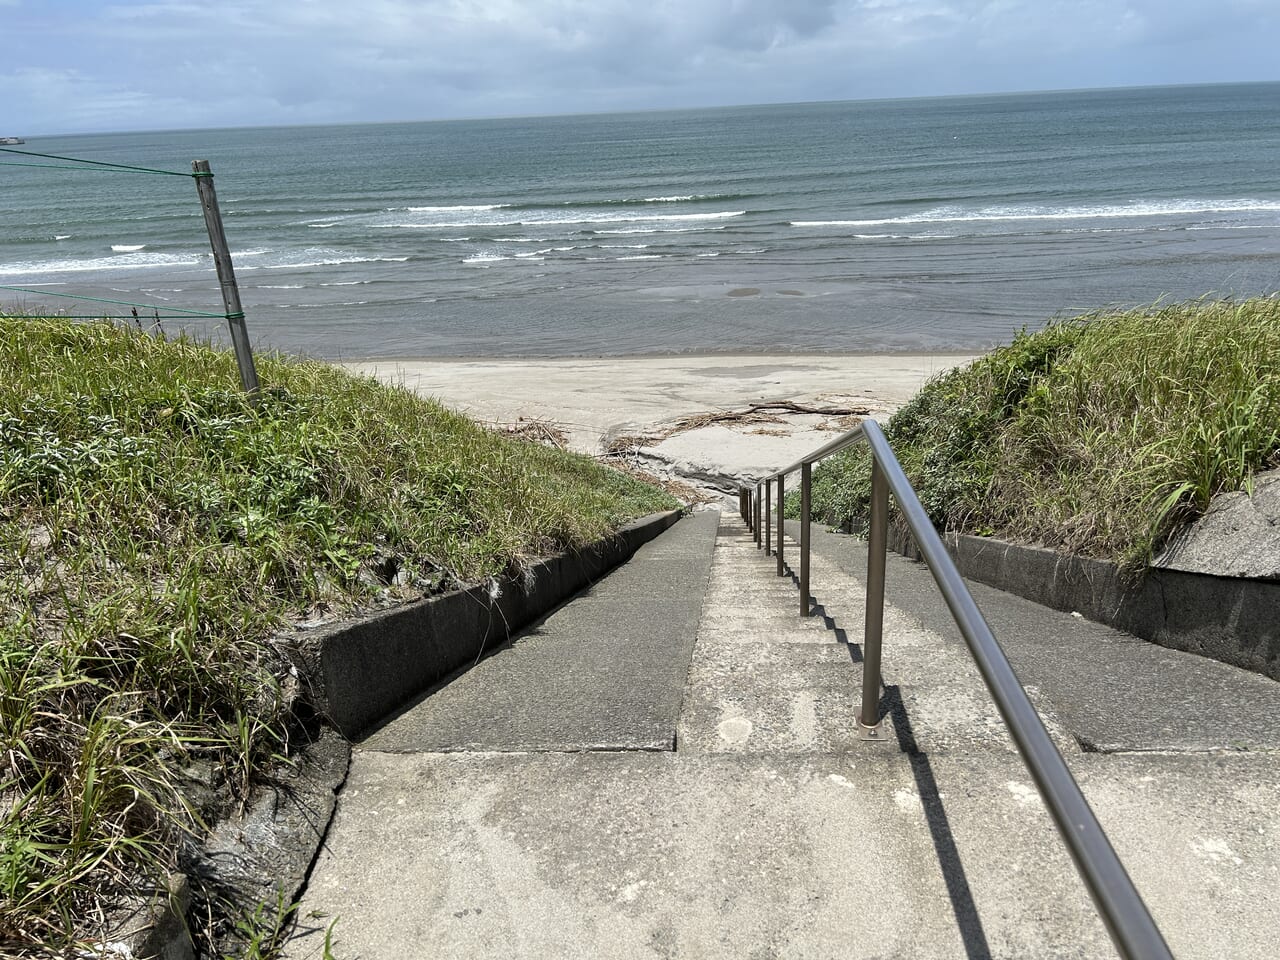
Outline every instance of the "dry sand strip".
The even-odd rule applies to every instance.
[[[513,424],[522,419],[552,422],[564,432],[572,449],[598,455],[617,437],[660,434],[682,418],[713,412],[744,409],[757,402],[779,400],[830,407],[862,406],[878,419],[888,417],[932,377],[974,358],[966,354],[760,355],[719,355],[607,358],[451,359],[388,359],[347,363],[346,368],[405,386],[487,422]],[[842,431],[838,418],[803,414],[780,417],[777,423],[716,424],[682,432],[642,448],[648,464],[666,464],[669,474],[696,479],[718,476],[751,478],[779,469]]]

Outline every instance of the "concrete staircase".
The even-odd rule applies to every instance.
[[[816,536],[812,580],[818,616],[801,619],[795,583],[758,549],[736,516],[708,511],[683,520],[620,569],[510,646],[442,685],[358,745],[338,812],[303,901],[288,957],[320,956],[331,923],[334,956],[366,958],[459,957],[602,958],[1107,957],[1115,954],[967,655],[914,564],[895,560],[890,568],[882,700],[894,735],[885,743],[859,742],[854,719],[860,692],[861,593],[858,543],[837,535]],[[1280,912],[1280,683],[1187,655],[1177,654],[988,589],[974,591],[1178,957],[1273,957]]]

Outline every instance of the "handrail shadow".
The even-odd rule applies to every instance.
[[[880,699],[881,715],[888,718],[899,748],[907,757],[935,852],[968,960],[993,960],[990,947],[951,827],[941,792],[928,755],[920,750],[906,705],[897,684],[882,684],[883,693]],[[847,650],[853,663],[863,663],[861,644],[849,640],[847,632],[817,599],[813,598],[812,614],[821,617],[823,624]]]

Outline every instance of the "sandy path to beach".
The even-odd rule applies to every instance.
[[[564,432],[572,449],[598,455],[618,436],[661,435],[681,419],[714,412],[741,411],[756,403],[779,400],[834,409],[865,408],[874,418],[884,420],[935,374],[972,359],[971,355],[935,354],[879,354],[871,355],[716,355],[664,357],[442,360],[391,359],[348,363],[344,367],[402,385],[488,423],[515,424],[522,418],[552,423]],[[638,456],[663,472],[701,482],[734,477],[749,480],[782,467],[849,427],[844,417],[788,413],[773,421],[701,426],[639,447]]]

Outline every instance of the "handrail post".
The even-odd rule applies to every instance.
[[[777,527],[776,538],[777,576],[784,576],[784,538],[785,530],[784,525],[785,521],[784,510],[784,475],[779,475],[777,479]]]
[[[810,463],[804,462],[801,468],[801,489],[800,558],[800,581],[801,617],[810,617],[810,532],[811,488],[812,472]]]
[[[885,738],[880,728],[879,703],[881,680],[881,657],[884,611],[884,594],[887,557],[888,482],[878,460],[873,456],[872,467],[867,569],[865,627],[863,653],[864,660],[862,702],[858,725],[861,738],[875,740]]]
[[[772,480],[765,480],[765,493],[763,506],[764,514],[763,518],[764,536],[764,553],[766,557],[771,555],[772,506],[771,502],[772,494]]]
[[[756,517],[752,525],[751,523],[751,530],[755,535],[755,549],[760,549],[760,484],[755,484],[755,496],[751,498],[751,516]]]

